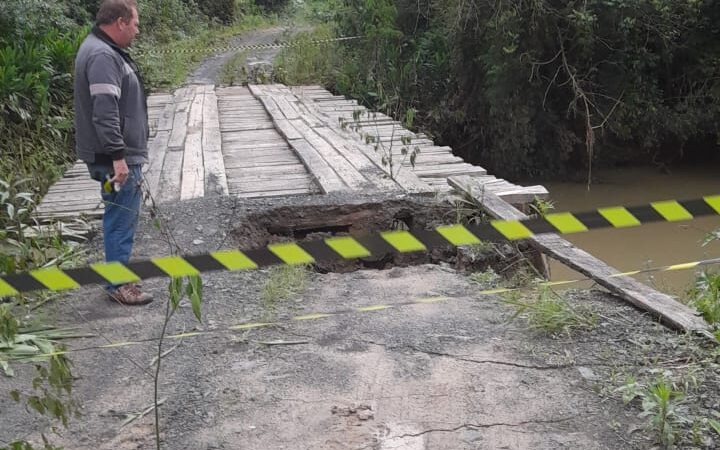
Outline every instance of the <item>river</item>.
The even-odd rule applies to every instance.
[[[553,182],[538,182],[548,188],[555,207],[554,212],[590,210],[608,206],[631,206],[645,204],[653,201],[675,199],[679,200],[696,198],[708,195],[720,194],[720,167],[678,168],[670,174],[664,174],[653,168],[623,168],[602,171],[596,174],[597,181],[588,188],[585,183]],[[720,227],[720,216],[711,216],[684,222],[664,222],[623,229],[605,229],[564,236],[574,244],[622,271],[626,271],[720,257],[720,242],[715,241],[703,247],[702,242],[708,233]],[[685,270],[639,275],[635,277],[664,292],[683,296],[694,279],[695,270]],[[581,276],[557,262],[551,261],[550,267],[553,280],[575,279]]]

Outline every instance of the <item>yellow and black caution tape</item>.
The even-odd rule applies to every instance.
[[[86,267],[65,270],[57,267],[44,268],[0,277],[0,297],[37,290],[63,291],[93,284],[122,284],[158,277],[182,277],[196,275],[202,272],[248,270],[275,265],[292,265],[309,264],[321,261],[341,261],[384,256],[390,253],[403,253],[422,252],[441,247],[474,245],[486,241],[518,240],[545,233],[568,234],[603,228],[626,228],[654,222],[673,222],[684,221],[703,216],[720,215],[720,194],[691,200],[672,200],[655,202],[645,205],[630,207],[617,206],[578,213],[565,212],[548,214],[544,217],[523,220],[492,220],[488,224],[470,225],[442,225],[433,229],[385,231],[356,237],[340,236],[302,242],[278,243],[247,250],[230,249],[203,254],[176,256],[165,256],[124,264],[118,262],[96,263]]]
[[[361,39],[363,36],[351,36],[349,37],[343,37],[302,41],[283,42],[263,44],[252,44],[232,46],[225,46],[185,49],[137,49],[130,52],[134,54],[158,54],[177,53],[210,52],[215,53],[231,51],[259,50],[279,48],[287,48],[310,44],[311,45],[320,45],[335,42],[347,41]]]
[[[229,332],[241,331],[285,325],[300,322],[320,320],[334,317],[382,311],[410,306],[442,303],[455,299],[454,297],[440,296],[418,298],[414,300],[389,304],[379,304],[322,312],[308,313],[291,317],[286,319],[264,322],[245,322],[222,328],[212,330],[194,331],[167,335],[163,339],[180,339]],[[128,341],[118,341],[100,345],[74,348],[48,353],[27,355],[27,358],[51,357],[76,352],[135,346],[158,341],[159,337]],[[702,260],[629,271],[611,275],[611,277],[631,276],[639,274],[685,270],[705,266],[720,264],[720,258]],[[533,289],[539,287],[552,287],[571,284],[591,280],[591,278],[581,278],[570,280],[541,282],[521,287],[502,287],[482,290],[475,292],[475,295],[493,295]]]

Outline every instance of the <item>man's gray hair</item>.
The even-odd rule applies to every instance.
[[[114,23],[118,18],[122,18],[128,22],[132,17],[133,8],[137,9],[137,0],[103,0],[96,15],[96,25],[102,25]]]

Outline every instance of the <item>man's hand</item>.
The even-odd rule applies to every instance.
[[[121,186],[126,182],[129,175],[129,169],[125,160],[125,159],[113,160],[114,177],[109,182],[116,183]]]

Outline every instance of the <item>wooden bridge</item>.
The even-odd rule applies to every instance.
[[[542,186],[522,187],[488,174],[482,167],[469,164],[453,154],[450,147],[437,146],[427,136],[413,133],[385,114],[370,112],[353,100],[337,96],[318,86],[289,87],[273,84],[244,87],[216,87],[212,85],[188,85],[170,94],[151,95],[148,99],[151,135],[149,146],[150,163],[144,166],[145,186],[158,204],[212,195],[228,195],[246,198],[325,194],[344,191],[429,194],[450,191],[447,176],[470,175],[487,190],[514,204],[528,203],[535,197],[546,198],[549,192]],[[97,182],[91,180],[83,163],[78,161],[49,191],[37,209],[36,217],[44,222],[85,216],[89,218],[100,216],[103,208]],[[402,149],[419,150],[414,167]],[[349,122],[353,127],[342,126],[341,119]]]
[[[318,86],[290,87],[275,84],[217,88],[212,85],[191,85],[179,89],[172,95],[153,95],[148,99],[151,133],[149,145],[150,163],[144,166],[145,185],[157,204],[207,196],[227,195],[248,198],[327,194],[341,192],[432,195],[454,189],[475,197],[492,216],[504,219],[524,219],[524,215],[509,204],[521,205],[549,195],[543,186],[519,186],[488,174],[482,167],[472,165],[453,155],[449,147],[436,146],[427,136],[413,133],[388,116],[368,111],[354,101],[335,95]],[[707,332],[709,326],[691,308],[628,277],[557,236],[540,236],[528,240],[531,245],[595,280],[622,299],[650,312],[677,329]],[[103,208],[97,182],[91,180],[84,164],[78,161],[50,190],[36,210],[36,218],[51,221],[100,216]],[[415,165],[411,164],[402,148],[420,150]],[[353,127],[343,126],[343,121],[350,123]],[[386,164],[392,158],[394,165]]]

